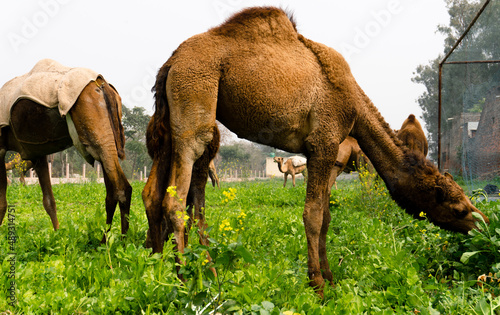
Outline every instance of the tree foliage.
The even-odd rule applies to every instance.
[[[122,163],[122,167],[127,177],[131,179],[137,179],[140,171],[142,171],[145,165],[148,171],[151,169],[152,162],[147,152],[145,141],[145,136],[147,127],[150,117],[145,111],[145,109],[141,107],[137,107],[129,108],[123,105],[122,110],[122,122],[126,139],[125,145],[126,159]]]
[[[465,0],[445,0],[450,18],[449,25],[439,25],[436,31],[446,36],[443,53],[426,65],[418,65],[411,81],[424,85],[425,90],[419,97],[417,101],[423,112],[423,118],[427,127],[431,145],[430,150],[432,155],[436,158],[438,131],[438,71],[440,63],[469,25],[483,4],[483,1]],[[443,66],[442,74],[442,111],[443,119],[454,117],[463,112],[478,111],[477,106],[493,86],[499,82],[500,74],[498,64],[472,64],[464,65],[451,64]],[[461,43],[450,56],[447,61],[462,61],[498,59],[499,49],[498,35],[500,31],[500,26],[498,22],[500,18],[500,4],[496,1],[492,1]]]

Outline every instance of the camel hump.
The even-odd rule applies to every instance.
[[[407,119],[410,121],[415,121],[416,119],[416,118],[414,114],[410,114]]]
[[[292,15],[276,7],[252,7],[243,10],[235,14],[218,27],[211,29],[212,34],[234,37],[257,37],[262,38],[266,36],[281,37],[291,37],[296,38],[297,34],[296,25]]]

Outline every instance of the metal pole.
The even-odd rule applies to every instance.
[[[441,134],[442,104],[442,63],[439,64],[438,77],[438,141],[438,158],[437,156],[438,162],[438,168],[441,172],[442,171],[441,162]]]
[[[443,64],[474,64],[491,63],[500,63],[500,60],[475,60],[471,61],[457,61],[443,62]]]

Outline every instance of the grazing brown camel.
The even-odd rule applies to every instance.
[[[421,153],[425,156],[427,156],[428,150],[428,143],[421,125],[414,115],[410,114],[407,119],[403,123],[401,129],[396,132],[397,136],[403,143],[406,146],[412,151]]]
[[[348,173],[349,172],[358,170],[361,162],[362,156],[362,152],[357,141],[353,137],[347,136],[344,140],[339,146],[337,157],[331,174],[330,179],[329,185],[331,188],[334,184],[337,190],[336,178],[344,171]]]
[[[118,202],[121,213],[121,230],[124,235],[129,227],[128,219],[130,207],[132,189],[125,176],[119,163],[119,158],[124,159],[124,135],[121,120],[121,98],[115,89],[105,81],[103,77],[99,75],[95,79],[84,85],[83,89],[77,96],[77,100],[71,107],[65,117],[62,117],[58,108],[50,108],[26,98],[17,99],[10,111],[9,125],[3,126],[0,131],[0,157],[3,161],[7,150],[19,152],[23,160],[31,160],[34,168],[37,173],[43,196],[43,206],[50,217],[55,230],[59,229],[54,196],[52,191],[48,168],[47,155],[63,150],[74,144],[87,161],[92,164],[96,160],[102,164],[107,195],[105,201],[107,217],[106,222],[110,226]],[[6,193],[7,183],[5,164],[0,162],[0,224],[3,220],[7,207]],[[4,87],[12,86],[17,78],[8,82]],[[51,66],[60,64],[49,60]],[[61,93],[61,81],[58,93]],[[43,59],[40,63],[48,61]]]
[[[292,179],[293,187],[295,187],[295,174],[302,174],[306,179],[306,171],[307,159],[300,160],[291,158],[288,158],[285,162],[283,157],[274,157],[274,162],[278,163],[278,167],[280,171],[284,174],[284,182],[283,187],[286,187],[287,179],[288,175],[291,175]]]
[[[26,185],[25,180],[25,176],[27,171],[31,169],[33,166],[32,162],[28,160],[23,160],[20,155],[19,153],[16,153],[13,159],[7,163],[5,163],[6,172],[7,171],[12,170],[16,170],[19,174],[19,179],[22,185]]]
[[[185,223],[178,216],[186,206],[186,197],[192,194],[193,183],[201,178],[206,180],[209,157],[216,142],[216,119],[240,137],[291,152],[304,154],[307,158],[308,177],[303,218],[308,247],[308,274],[311,284],[321,296],[325,280],[334,283],[327,258],[326,237],[330,222],[329,199],[330,191],[329,180],[340,144],[349,134],[355,138],[384,181],[393,199],[409,213],[417,217],[421,211],[425,211],[429,220],[445,229],[466,233],[475,227],[474,211],[489,221],[470,201],[459,186],[450,178],[441,174],[435,166],[420,155],[413,154],[404,146],[354,79],[347,63],[337,51],[299,35],[292,19],[280,9],[271,7],[248,8],[233,16],[221,25],[188,39],[180,45],[159,71],[154,88],[156,101],[154,114],[148,130],[149,135],[148,148],[153,154],[153,169],[142,194],[148,219],[153,251],[161,252],[163,248],[162,219],[168,220],[175,237],[178,251],[183,252],[185,244]],[[175,186],[180,200],[164,194],[167,186]],[[204,185],[195,185],[199,190],[195,194],[201,205]]]

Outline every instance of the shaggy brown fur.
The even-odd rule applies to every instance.
[[[128,218],[129,214],[132,189],[125,176],[119,163],[119,157],[124,157],[124,136],[121,121],[121,99],[117,92],[100,75],[96,80],[89,83],[84,89],[71,109],[69,114],[73,122],[79,139],[87,155],[86,160],[97,160],[102,164],[107,195],[105,200],[107,217],[106,224],[111,225],[116,206],[120,205],[122,234],[126,233],[129,227]],[[4,160],[7,150],[12,150],[20,153],[22,159],[33,161],[33,167],[37,173],[43,196],[43,205],[50,217],[55,230],[59,228],[55,200],[53,194],[48,170],[47,155],[60,151],[73,145],[68,129],[66,119],[60,116],[57,108],[49,109],[30,100],[23,99],[14,104],[11,111],[11,126],[2,128],[0,139],[0,158]],[[7,208],[6,191],[6,169],[4,163],[0,163],[0,224],[3,219]]]
[[[397,133],[398,138],[402,141],[404,145],[408,147],[412,151],[419,152],[426,156],[428,152],[428,143],[421,125],[414,115],[410,114],[406,120],[403,123],[401,129]]]
[[[292,159],[287,159],[284,163],[284,161],[283,157],[274,157],[274,162],[278,163],[278,167],[280,171],[284,174],[284,182],[283,187],[286,187],[287,179],[288,175],[291,175],[292,179],[293,187],[295,187],[295,175],[298,174],[302,173],[304,177],[305,180],[306,176],[306,166],[305,164],[297,167],[296,168],[293,164]]]
[[[341,142],[350,134],[357,139],[360,147],[367,155],[386,184],[393,198],[411,214],[425,211],[432,222],[444,228],[464,233],[476,227],[473,212],[482,213],[472,205],[459,186],[421,157],[409,153],[353,78],[348,65],[340,54],[327,46],[314,42],[297,33],[294,25],[282,10],[275,8],[253,8],[240,13],[221,26],[192,37],[181,44],[159,71],[155,87],[156,109],[150,125],[148,146],[154,157],[153,167],[143,194],[154,252],[161,252],[163,248],[162,227],[163,218],[168,219],[175,234],[177,249],[182,253],[184,249],[184,221],[176,216],[183,212],[193,179],[207,175],[208,160],[202,166],[202,172],[194,172],[193,167],[214,147],[216,119],[240,137],[295,153],[303,153],[308,159],[308,177],[306,199],[303,217],[308,247],[308,272],[311,284],[321,295],[325,279],[333,283],[326,253],[326,236],[330,222],[329,199],[329,181]],[[164,191],[169,186],[176,186],[179,200],[165,195]],[[204,185],[200,185],[195,195],[202,196]]]

